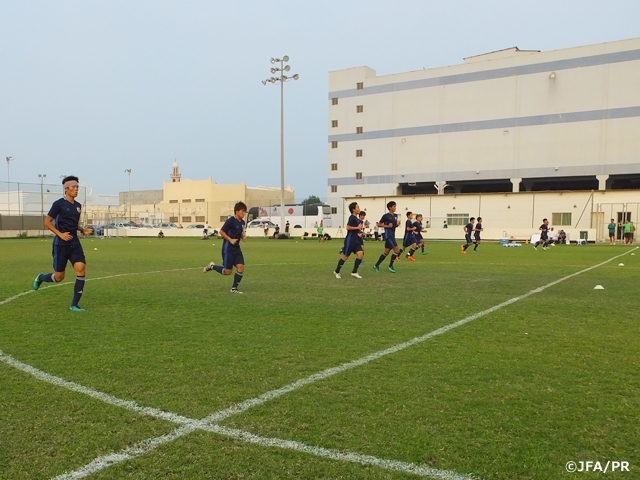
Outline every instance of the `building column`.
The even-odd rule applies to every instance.
[[[520,191],[520,190],[519,186],[522,180],[522,178],[511,178],[510,180],[512,184],[512,192],[514,192],[515,193]]]
[[[435,184],[435,188],[437,189],[438,193],[438,195],[442,195],[445,193],[445,189],[448,185],[446,181],[436,181]]]
[[[599,183],[599,190],[606,190],[606,183],[609,177],[609,175],[596,175],[596,177]]]

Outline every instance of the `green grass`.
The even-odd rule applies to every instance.
[[[27,294],[0,306],[0,351],[48,373],[116,397],[197,419],[327,369],[422,335],[630,250],[627,246],[558,246],[546,251],[485,244],[461,256],[458,243],[428,243],[428,255],[396,264],[397,274],[371,270],[381,251],[381,243],[367,243],[361,281],[350,277],[353,259],[346,263],[341,281],[332,276],[341,242],[249,240],[242,246],[247,263],[240,297],[229,294],[232,278],[201,271],[206,263],[220,260],[220,240],[158,239],[83,240],[88,261],[83,313],[68,312],[74,276],[70,267],[64,284]],[[640,252],[593,269],[427,341],[296,390],[225,420],[220,425],[314,446],[422,465],[490,479],[523,479],[602,478],[601,473],[566,473],[566,461],[630,461],[631,471],[606,475],[613,478],[640,478],[640,402],[638,300]],[[177,425],[119,408],[41,381],[0,361],[0,479],[49,478],[83,466],[96,458],[172,431]],[[249,443],[201,430],[165,444],[151,452],[94,473],[91,478],[346,478],[416,478],[409,474]],[[28,291],[37,271],[51,271],[51,242],[38,239],[1,240],[0,301]]]

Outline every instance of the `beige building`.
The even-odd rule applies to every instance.
[[[501,193],[529,192],[519,198],[527,205],[535,192],[536,201],[541,201],[544,192],[577,191],[626,191],[623,203],[639,203],[640,188],[640,38],[546,52],[512,48],[466,58],[457,65],[380,76],[372,69],[365,66],[330,72],[328,102],[328,202],[335,209],[334,225],[344,224],[346,215],[344,199],[393,197],[399,204],[412,196]],[[503,221],[521,222],[512,226],[519,228],[530,213],[513,202],[504,204]],[[446,200],[447,208],[436,215],[443,218],[453,213],[454,202]],[[548,198],[552,208],[538,212],[549,217],[561,207]],[[580,201],[562,205],[562,212],[572,211]],[[515,214],[505,217],[508,205]],[[477,208],[468,210],[473,215],[479,213]]]
[[[229,216],[233,216],[233,206],[239,201],[243,201],[248,207],[280,204],[280,187],[248,187],[244,184],[216,184],[212,179],[200,180],[182,179],[178,164],[174,163],[170,182],[164,181],[162,191],[132,192],[122,192],[120,210],[125,213],[124,218],[129,218],[129,206],[131,211],[131,219],[136,222],[154,224],[163,222],[180,224],[185,228],[191,224],[208,222],[212,227],[219,228]],[[285,187],[285,203],[294,202],[294,190],[290,187]]]

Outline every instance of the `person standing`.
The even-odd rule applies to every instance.
[[[346,226],[347,234],[345,238],[341,256],[336,267],[334,274],[337,279],[341,279],[340,270],[352,252],[357,256],[351,276],[359,279],[363,278],[357,272],[359,267],[362,262],[364,253],[362,237],[363,231],[363,221],[359,218],[360,208],[357,202],[353,202],[348,206],[351,213]]]
[[[269,223],[268,221],[264,221],[263,225],[264,233],[264,237],[267,238],[268,238],[269,228]]]
[[[625,245],[634,243],[633,242],[632,237],[632,231],[633,223],[629,220],[623,225],[624,233]]]
[[[379,259],[373,268],[376,272],[379,272],[379,266],[386,258],[392,249],[394,253],[391,258],[388,268],[391,273],[397,273],[393,267],[396,257],[399,257],[402,251],[398,247],[395,237],[395,230],[400,224],[396,214],[395,213],[397,206],[396,202],[390,200],[387,204],[388,213],[382,216],[380,221],[376,223],[376,226],[384,228],[383,236],[385,243],[385,248]]]
[[[324,233],[323,221],[321,219],[319,226],[317,227],[317,231],[318,241],[321,242],[325,242]]]
[[[468,224],[463,227],[465,234],[465,245],[461,245],[461,253],[465,254],[468,247],[473,243],[472,238],[472,234],[474,230],[475,217],[471,217]]]
[[[78,305],[84,290],[85,281],[86,259],[77,234],[78,230],[87,235],[92,234],[92,229],[88,227],[84,228],[80,227],[79,223],[82,207],[80,203],[75,201],[79,191],[79,179],[75,176],[67,176],[62,181],[65,196],[53,203],[44,221],[45,227],[55,234],[52,251],[54,272],[48,274],[38,273],[33,283],[33,289],[37,291],[43,282],[61,282],[65,277],[66,263],[70,262],[75,270],[76,276],[73,299],[70,307],[70,311],[85,311]]]
[[[612,218],[610,224],[608,224],[608,228],[610,245],[615,245],[616,241],[616,231],[617,225],[614,220]]]
[[[285,226],[285,234],[287,234],[288,236],[289,232],[290,224],[288,220],[287,219]]]
[[[234,207],[234,215],[226,220],[220,231],[220,235],[223,239],[222,252],[222,265],[217,265],[211,261],[203,270],[205,273],[209,271],[215,271],[224,275],[230,275],[235,267],[236,271],[231,289],[231,293],[236,294],[243,294],[237,289],[243,277],[244,267],[244,258],[239,243],[240,240],[246,241],[245,222],[243,219],[247,211],[247,206],[242,202],[237,202]]]

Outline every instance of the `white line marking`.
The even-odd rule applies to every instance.
[[[631,252],[640,247],[636,247],[631,250],[600,263],[569,275],[485,310],[448,325],[422,336],[336,367],[330,368],[280,388],[212,414],[202,420],[195,420],[159,410],[140,406],[133,402],[122,400],[107,394],[93,390],[48,374],[16,360],[0,351],[0,360],[33,375],[42,380],[83,393],[107,403],[168,420],[183,425],[168,434],[143,441],[120,452],[99,457],[81,468],[55,478],[61,480],[82,478],[115,464],[131,459],[149,452],[158,446],[172,441],[200,428],[264,446],[274,446],[296,450],[320,456],[370,465],[445,480],[461,480],[477,478],[443,470],[439,470],[408,463],[381,459],[371,456],[355,454],[344,454],[337,451],[307,445],[297,442],[256,436],[248,432],[228,428],[213,424],[235,414],[240,413],[299,388],[412,346],[444,333],[560,283],[566,280],[604,265]],[[132,274],[121,274],[104,279]]]

